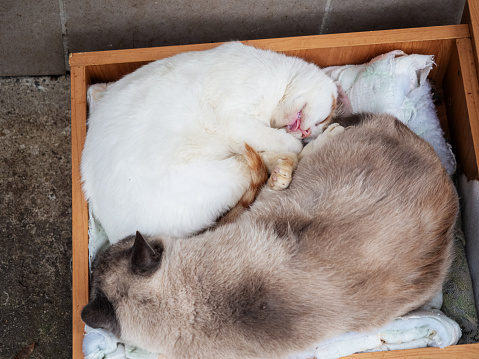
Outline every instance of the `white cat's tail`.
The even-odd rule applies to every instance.
[[[260,190],[266,182],[268,178],[268,172],[266,166],[261,157],[255,150],[246,143],[245,144],[245,152],[238,157],[246,163],[245,170],[249,172],[244,174],[249,177],[250,181],[249,186],[241,198],[235,206],[218,221],[217,225],[221,225],[233,222],[238,218],[240,214],[252,204]]]

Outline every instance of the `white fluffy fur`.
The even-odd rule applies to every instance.
[[[223,212],[237,203],[249,184],[235,156],[244,152],[244,143],[248,144],[258,152],[287,152],[297,154],[302,150],[301,131],[290,131],[286,126],[292,123],[297,113],[302,110],[302,130],[311,129],[311,138],[322,132],[322,122],[329,116],[337,94],[336,84],[316,66],[300,59],[231,42],[206,51],[185,53],[148,64],[111,85],[89,118],[87,135],[81,165],[83,188],[94,214],[102,224],[112,243],[138,230],[149,235],[187,236],[212,224]]]

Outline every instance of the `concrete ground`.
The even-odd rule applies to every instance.
[[[54,77],[0,78],[0,359],[24,358],[41,359],[71,358],[71,191],[70,80],[68,76]],[[33,353],[16,356],[17,352],[35,342]]]
[[[13,1],[1,0],[0,8],[0,76],[39,75],[64,74],[68,69],[68,53],[148,47],[224,41],[319,34],[455,24],[460,22],[466,0],[294,0],[252,0],[232,1],[210,0],[186,1],[128,0],[97,0],[93,1],[57,0]]]

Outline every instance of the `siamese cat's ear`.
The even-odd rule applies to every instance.
[[[155,272],[158,268],[160,266],[163,249],[162,243],[158,243],[154,249],[137,230],[135,241],[133,246],[132,251],[130,262],[130,267],[133,273],[139,275],[147,276]]]
[[[331,123],[336,123],[345,128],[352,126],[356,126],[368,119],[368,118],[370,114],[366,113],[362,112],[364,113],[353,113],[349,115],[334,117]]]
[[[118,337],[120,336],[120,326],[118,322],[114,308],[112,304],[105,295],[102,291],[98,291],[94,299],[83,308],[81,313],[81,317],[84,323],[93,328],[99,328],[104,329],[113,333]]]

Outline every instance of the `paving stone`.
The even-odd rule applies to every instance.
[[[182,2],[171,0],[161,1],[139,0],[133,2],[128,0],[117,0],[114,7],[107,2],[65,0],[65,6],[68,17],[68,46],[70,52],[146,47],[237,40],[291,36],[310,35],[318,33],[327,0],[271,1],[256,1],[252,0],[227,2],[218,0],[209,0]]]
[[[450,25],[460,23],[463,11],[465,0],[454,1],[448,0],[410,0],[394,1],[372,0],[367,1],[345,0],[332,0],[328,9],[326,17],[322,25],[322,34],[331,33],[365,31],[432,26]]]
[[[0,78],[0,248],[0,358],[13,358],[18,350],[35,341],[36,345],[30,359],[71,358],[71,183],[70,84],[69,77],[62,77]]]
[[[66,73],[60,16],[59,1],[44,0],[26,1],[1,0],[0,5],[0,76],[44,75],[61,74]]]

